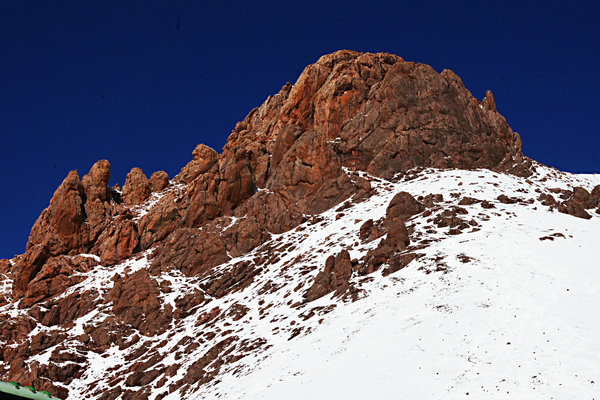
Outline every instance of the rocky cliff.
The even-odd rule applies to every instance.
[[[304,70],[294,85],[288,83],[236,125],[221,153],[200,144],[193,150],[192,159],[172,180],[161,170],[148,177],[138,168],[132,169],[122,187],[109,188],[110,162],[99,160],[84,177],[71,170],[32,228],[25,254],[0,262],[4,288],[0,298],[0,375],[48,389],[63,397],[77,393],[107,399],[159,398],[210,383],[221,369],[257,349],[272,346],[261,336],[244,337],[229,330],[228,325],[255,311],[267,314],[268,303],[254,311],[229,297],[261,281],[259,293],[276,295],[283,284],[264,275],[276,265],[280,278],[309,258],[314,248],[281,266],[281,258],[299,244],[277,242],[278,235],[297,231],[298,239],[322,222],[322,214],[335,209],[336,219],[344,218],[345,211],[382,193],[382,182],[409,180],[425,169],[485,169],[523,179],[536,175],[536,164],[522,155],[520,139],[498,112],[491,91],[479,102],[464,86],[459,77],[447,69],[439,73],[426,65],[405,61],[394,55],[340,51],[324,56]],[[488,201],[466,198],[459,204],[440,210],[443,193],[431,193],[418,199],[403,190],[388,200],[383,217],[360,219],[355,244],[346,243],[346,247],[365,245],[361,258],[352,257],[347,247],[331,253],[323,264],[304,266],[305,281],[293,291],[287,306],[315,314],[308,304],[331,293],[348,300],[361,298],[361,289],[352,280],[381,270],[383,275],[394,274],[419,256],[415,228],[406,222],[416,215],[434,215],[433,229],[449,229],[453,235],[479,228],[476,220],[465,216],[464,203],[493,207]],[[543,206],[587,219],[600,203],[600,186],[541,190]],[[93,372],[94,357],[103,357],[116,349],[133,349],[117,365]],[[185,335],[167,351],[182,362],[163,363],[169,335],[188,330],[196,335]],[[507,197],[498,200],[502,205],[526,200]],[[302,329],[294,327],[291,336],[299,335]]]

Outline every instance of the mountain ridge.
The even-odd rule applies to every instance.
[[[147,178],[139,168],[133,168],[121,188],[109,188],[110,162],[99,160],[81,180],[76,170],[69,173],[32,228],[25,255],[0,261],[3,284],[1,305],[2,342],[8,344],[0,360],[6,376],[71,396],[67,384],[77,382],[76,394],[106,399],[157,398],[193,393],[195,387],[217,382],[221,370],[258,350],[273,346],[263,336],[226,334],[228,325],[257,311],[241,303],[226,306],[222,300],[254,288],[256,296],[275,294],[287,286],[265,278],[276,265],[284,276],[297,263],[307,278],[286,294],[295,301],[278,303],[282,307],[308,310],[311,303],[331,294],[345,301],[364,299],[363,286],[372,274],[392,275],[424,256],[419,251],[430,245],[410,219],[431,217],[429,230],[440,230],[451,236],[478,232],[485,218],[471,216],[466,206],[479,205],[484,211],[507,205],[542,207],[596,222],[600,207],[600,185],[556,173],[522,155],[520,139],[498,112],[490,90],[481,102],[474,98],[455,74],[446,69],[439,74],[427,65],[410,63],[387,53],[369,54],[343,50],[324,56],[304,70],[294,85],[287,84],[237,124],[220,154],[205,145],[197,145],[191,161],[171,180],[162,170]],[[419,198],[400,190],[382,204],[385,216],[348,220],[346,213],[404,183],[453,169],[478,171],[483,168],[525,183],[540,191],[525,199],[513,193],[482,199],[465,196],[449,200],[441,193],[429,193]],[[276,237],[306,230],[313,232],[335,210],[334,218],[356,227],[354,242],[328,255],[322,263],[305,265],[313,248],[282,265],[279,261],[298,244],[278,245]],[[184,365],[165,365],[160,338],[184,328],[195,331],[194,326],[209,327],[204,338],[181,337],[182,342],[168,344],[186,360],[185,373],[177,371]],[[134,347],[136,363],[127,367],[124,358],[115,364],[120,376],[89,379],[100,354],[119,352]],[[553,174],[581,185],[551,188],[543,181]],[[311,330],[293,327],[290,339]],[[267,279],[260,291],[255,286]],[[109,390],[116,381],[123,385]]]

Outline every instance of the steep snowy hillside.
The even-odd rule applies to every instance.
[[[599,399],[600,273],[596,243],[600,233],[600,176],[560,173],[522,155],[520,138],[499,114],[491,91],[479,102],[449,69],[438,73],[427,65],[408,62],[394,55],[341,51],[326,55],[305,69],[294,85],[288,83],[236,125],[221,153],[198,144],[190,160],[173,179],[160,170],[147,178],[141,169],[133,167],[122,187],[109,187],[110,161],[100,159],[85,176],[71,170],[35,223],[24,254],[0,262],[0,379],[19,382],[70,400],[218,399],[393,398],[480,398]]]
[[[312,332],[289,341],[281,341],[268,351],[243,360],[244,372],[225,374],[217,385],[196,392],[197,398],[250,399],[304,399],[308,398],[381,399],[463,398],[467,395],[489,399],[598,399],[600,392],[600,295],[600,262],[598,258],[598,239],[600,235],[600,215],[588,220],[550,211],[536,201],[530,204],[503,204],[496,199],[502,194],[528,200],[538,196],[536,192],[570,185],[592,187],[600,183],[600,176],[577,176],[539,169],[542,174],[527,180],[485,171],[424,171],[413,181],[377,185],[383,195],[352,208],[338,222],[330,212],[327,225],[340,232],[344,228],[356,240],[358,226],[354,221],[381,217],[390,194],[404,190],[416,196],[443,192],[447,201],[438,204],[440,212],[451,207],[466,196],[489,201],[495,208],[483,209],[480,204],[465,205],[465,218],[475,219],[478,228],[456,235],[447,235],[447,230],[431,230],[431,217],[418,216],[410,220],[416,236],[427,245],[416,252],[421,256],[405,268],[386,277],[377,272],[361,286],[365,297],[353,303],[340,304],[328,296],[315,302],[312,306],[335,307],[320,324],[310,324]],[[350,256],[361,258],[361,252],[350,245]],[[306,324],[292,312],[287,320]],[[540,177],[547,174],[558,177],[541,183]]]

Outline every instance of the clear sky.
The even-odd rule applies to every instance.
[[[498,109],[522,137],[524,154],[565,171],[600,172],[600,137],[598,130],[600,79],[600,7],[597,2],[519,1],[484,2],[428,1],[314,1],[291,2],[121,1],[4,1],[0,2],[0,154],[2,162],[0,202],[0,258],[23,252],[32,225],[70,169],[77,169],[83,176],[97,159],[108,158],[112,165],[111,184],[123,184],[127,171],[138,165],[148,176],[155,170],[165,170],[173,177],[190,158],[192,149],[201,142],[220,150],[235,124],[288,81],[294,82],[304,67],[324,54],[341,49],[396,53],[406,60],[427,63],[439,71],[447,67],[457,73],[474,96],[482,98],[486,89],[493,90]]]

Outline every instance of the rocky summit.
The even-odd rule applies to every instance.
[[[133,399],[420,398],[453,398],[470,394],[480,398],[550,398],[564,392],[582,398],[600,390],[596,317],[600,304],[596,291],[600,280],[593,238],[600,234],[600,176],[574,175],[552,169],[523,156],[520,137],[499,113],[490,90],[479,102],[451,70],[442,71],[392,55],[337,51],[306,67],[294,85],[288,83],[235,126],[221,153],[199,143],[190,160],[174,178],[159,170],[147,177],[141,169],[133,168],[121,187],[109,187],[110,162],[100,159],[82,178],[76,170],[68,174],[32,228],[25,254],[0,262],[0,378],[30,385],[64,399]]]

